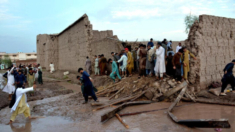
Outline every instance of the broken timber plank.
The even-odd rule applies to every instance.
[[[171,112],[174,107],[181,99],[185,93],[185,92],[187,88],[188,87],[184,87],[181,91],[174,103],[168,108],[168,114],[171,118],[171,119],[177,123],[189,126],[189,127],[193,127],[208,128],[230,128],[230,123],[229,125],[228,119],[196,119],[182,120],[178,120],[176,116],[174,116]]]
[[[115,114],[119,121],[128,129],[129,129],[129,127],[121,118],[118,114]]]
[[[111,86],[109,86],[100,91],[99,91],[95,94],[98,94],[104,91],[117,85],[122,82],[117,82],[119,83],[114,84]]]
[[[105,122],[112,118],[114,115],[115,117],[115,114],[127,106],[137,105],[144,104],[149,104],[152,102],[150,101],[136,101],[134,102],[128,102],[123,104],[112,110],[107,113],[103,114],[101,117],[101,122]]]
[[[196,102],[201,103],[213,104],[222,105],[235,106],[235,103],[227,102],[217,101],[206,99],[195,99]],[[189,98],[181,98],[185,101],[191,101],[191,99]]]
[[[91,106],[98,106],[105,105],[103,103],[91,103]]]
[[[108,99],[111,100],[113,98],[122,91],[125,87],[124,87],[120,89],[113,95]]]
[[[143,113],[153,112],[157,111],[166,110],[169,108],[162,108],[160,109],[151,110],[143,111],[135,112],[131,113],[127,113],[119,114],[121,117],[124,116],[135,115]],[[194,104],[193,102],[192,104],[188,104],[177,106],[175,107],[180,107]]]
[[[141,89],[142,91],[147,85],[151,84],[149,82],[144,85],[144,86],[133,90],[133,93]]]
[[[196,100],[186,91],[185,95],[190,98],[193,102],[196,102]]]
[[[133,97],[126,98],[122,100],[117,101],[111,104],[97,108],[92,111],[95,111],[105,108],[109,107],[113,105],[119,104],[125,102],[126,102],[136,97],[137,96],[131,96]]]
[[[134,101],[139,98],[146,93],[146,90],[144,91],[139,95],[137,96],[133,99],[130,101]]]
[[[187,86],[187,82],[185,81],[183,82],[174,88],[173,88],[166,92],[163,96],[159,97],[160,102],[161,101],[169,97],[177,92]]]
[[[99,96],[102,95],[109,93],[115,92],[119,90],[117,89],[113,89],[115,90],[106,91],[95,95]]]
[[[196,119],[182,120],[178,120],[177,117],[175,117],[172,113],[168,112],[169,115],[172,119],[173,120],[177,123],[191,127],[206,128],[230,128],[230,123],[229,125],[228,119]]]
[[[187,88],[187,86],[185,86],[181,91],[180,93],[174,102],[175,103],[171,103],[173,104],[168,108],[168,112],[171,112],[172,110],[177,104],[181,99],[185,93]]]

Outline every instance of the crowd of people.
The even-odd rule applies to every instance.
[[[99,55],[95,55],[94,66],[95,76],[105,75],[109,75],[111,79],[115,82],[117,82],[126,77],[131,77],[135,71],[139,73],[139,78],[146,77],[152,77],[156,76],[156,80],[163,80],[164,76],[168,75],[174,77],[179,83],[184,80],[188,81],[187,80],[189,71],[189,57],[190,55],[193,59],[197,59],[186,47],[182,47],[180,42],[176,49],[176,54],[172,49],[172,41],[168,42],[165,38],[162,42],[153,43],[153,39],[150,40],[147,45],[141,44],[132,51],[128,47],[118,53],[111,52],[111,55],[114,57],[107,60],[103,54]],[[88,56],[85,63],[86,72],[83,68],[79,68],[78,71],[83,76],[77,76],[77,78],[81,83],[82,87],[82,93],[85,99],[84,103],[88,103],[88,96],[92,96],[95,101],[99,101],[98,100],[95,94],[95,88],[92,83],[93,81],[90,76],[92,68],[91,67],[92,63]]]
[[[13,65],[9,67],[7,72],[2,76],[6,78],[7,78],[7,83],[5,87],[4,86],[3,91],[9,94],[9,100],[13,99],[12,98],[13,93],[15,92],[16,88],[23,88],[27,86],[30,87],[34,86],[32,85],[37,83],[39,84],[43,84],[42,75],[42,69],[40,65],[40,64],[35,65],[31,64],[27,65],[21,65],[21,64],[18,66],[13,66]],[[30,95],[34,95],[33,91]]]
[[[125,48],[125,50],[122,50],[118,53],[111,52],[111,55],[114,57],[107,60],[103,55],[95,55],[95,68],[94,66],[95,75],[109,75],[111,79],[115,82],[116,78],[118,78],[117,82],[118,81],[125,77],[131,77],[134,71],[139,73],[139,78],[144,77],[152,77],[156,76],[157,80],[161,79],[162,81],[164,76],[168,75],[172,76],[179,81],[186,80],[188,79],[189,67],[189,60],[191,56],[194,60],[196,58],[186,47],[182,47],[180,42],[176,48],[176,52],[173,51],[172,46],[172,41],[168,41],[165,39],[161,42],[153,43],[153,39],[150,40],[147,45],[141,44],[137,47],[136,46],[132,52],[130,48]],[[88,56],[85,64],[86,70],[90,75],[91,71],[91,61]]]
[[[7,78],[7,83],[5,87],[1,90],[9,94],[8,99],[10,101],[9,108],[11,108],[11,112],[12,114],[10,120],[8,124],[9,124],[13,123],[17,115],[23,113],[26,118],[32,119],[32,117],[30,115],[30,109],[27,103],[27,98],[26,94],[28,91],[31,96],[35,95],[34,94],[34,91],[36,87],[36,83],[43,85],[42,74],[42,69],[40,65],[41,64],[32,65],[34,64],[25,65],[21,65],[21,64],[18,66],[13,65],[9,67],[7,72],[2,76],[6,78]],[[30,88],[25,88],[26,86]]]

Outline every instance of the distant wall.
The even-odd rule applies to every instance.
[[[194,84],[199,83],[202,89],[208,86],[214,81],[220,82],[223,75],[223,70],[226,64],[230,62],[235,59],[234,55],[235,47],[235,19],[205,15],[201,15],[199,18],[199,22],[195,22],[191,29],[189,33],[188,38],[185,42],[186,45],[192,53],[196,55],[198,59],[197,61],[191,60],[190,67],[191,70],[189,75],[189,81]]]

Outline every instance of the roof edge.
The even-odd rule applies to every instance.
[[[71,24],[66,28],[56,35],[59,36],[67,30],[69,29],[77,23],[84,19],[84,18],[88,17],[86,13],[83,15],[74,22]]]

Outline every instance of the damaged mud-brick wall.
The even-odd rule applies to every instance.
[[[55,64],[55,69],[65,71],[76,72],[79,67],[85,68],[86,57],[88,56],[92,61],[94,66],[94,55],[98,55],[103,54],[108,58],[112,58],[110,52],[119,52],[123,47],[116,36],[113,36],[113,32],[110,30],[105,31],[101,31],[93,30],[87,15],[85,14],[61,32],[57,34],[52,35],[44,34],[39,34],[37,37],[37,51],[38,55],[37,62],[41,64],[41,66],[49,70],[49,66],[51,62]]]
[[[235,48],[235,19],[205,15],[201,15],[199,18],[199,22],[195,22],[191,28],[189,33],[188,38],[185,42],[185,44],[188,48],[197,58],[197,60],[190,59],[190,65],[189,82],[193,84],[200,84],[200,89],[204,89],[209,86],[213,82],[217,82],[215,81],[221,82],[223,74],[223,70],[227,63],[231,62],[234,58],[235,52],[234,54]]]

